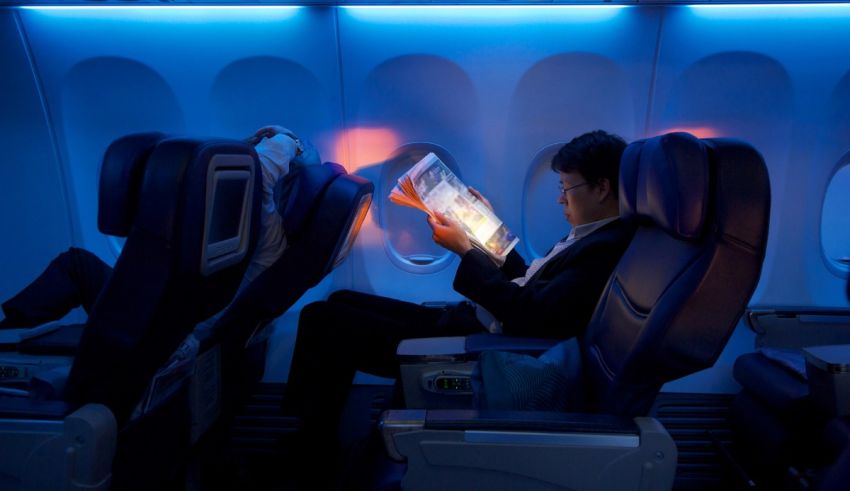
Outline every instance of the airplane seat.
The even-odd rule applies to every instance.
[[[847,310],[805,310],[751,312],[748,317],[752,329],[759,334],[757,351],[739,356],[735,362],[733,374],[741,389],[732,402],[729,418],[734,434],[735,456],[748,478],[765,487],[778,488],[805,486],[820,490],[836,490],[846,488],[850,458],[850,412],[837,393],[850,360],[850,346],[840,326],[846,326]],[[793,338],[783,334],[787,329],[776,323],[806,319],[806,325],[790,324],[798,331],[805,329],[800,338]],[[816,332],[817,319],[829,320],[828,331]],[[830,353],[822,359],[818,353]]]
[[[417,409],[386,412],[381,424],[389,455],[408,460],[402,489],[465,489],[472,485],[496,489],[665,489],[672,487],[676,461],[676,447],[666,430],[654,419],[645,417],[663,383],[713,365],[728,340],[758,281],[765,252],[770,202],[769,180],[763,158],[747,143],[729,139],[698,139],[686,133],[672,133],[631,143],[622,157],[620,175],[620,216],[637,220],[638,231],[611,276],[579,345],[582,358],[585,410],[591,414]],[[416,340],[405,341],[399,348],[408,358],[415,350]],[[402,382],[426,385],[421,379]],[[445,350],[437,359],[446,359]]]
[[[321,165],[298,167],[277,184],[275,194],[278,211],[282,217],[288,245],[278,260],[259,275],[239,293],[201,342],[201,352],[218,349],[220,358],[220,383],[213,380],[197,385],[207,387],[200,399],[208,401],[217,398],[220,403],[220,411],[212,411],[212,420],[196,420],[194,434],[202,433],[217,421],[217,437],[222,438],[236,411],[262,376],[265,365],[266,343],[273,320],[284,314],[308,289],[316,285],[347,257],[371,204],[373,184],[365,179],[348,173],[339,164],[328,162]],[[206,404],[199,404],[199,413]]]
[[[803,486],[823,491],[841,489],[846,486],[847,464],[850,460],[850,408],[846,399],[847,369],[850,364],[850,345],[823,345],[802,348],[764,348],[738,357],[734,366],[734,376],[742,388],[731,404],[729,419],[734,433],[735,454],[748,478],[762,486],[770,488],[792,488]],[[845,476],[841,481],[835,476]]]
[[[107,152],[101,182],[123,183],[125,192],[106,186],[100,205],[99,226],[106,232],[128,235],[112,274],[92,308],[66,382],[57,399],[43,400],[5,397],[0,400],[0,466],[0,481],[5,489],[60,489],[155,488],[165,482],[174,463],[168,461],[184,444],[182,435],[163,429],[157,422],[172,420],[159,409],[178,407],[167,399],[143,408],[140,415],[131,417],[154,373],[198,322],[223,308],[234,294],[248,264],[258,233],[261,182],[257,154],[247,145],[238,141],[165,138],[157,142],[144,163],[136,160],[134,152],[160,136],[120,138]],[[138,193],[128,188],[139,182]],[[122,169],[120,156],[128,158]]]

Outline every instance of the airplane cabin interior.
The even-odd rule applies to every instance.
[[[810,1],[409,0],[295,1],[0,0],[0,347],[0,490],[301,489],[380,490],[850,490],[850,3]],[[393,321],[416,336],[376,328],[390,307],[368,304],[376,296],[401,301],[407,314]],[[581,166],[613,162],[611,178],[589,173]],[[575,150],[586,134],[604,139]]]

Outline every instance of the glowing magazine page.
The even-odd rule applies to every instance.
[[[441,213],[461,224],[474,246],[485,252],[498,263],[504,262],[505,257],[515,246],[519,240],[489,208],[468,191],[467,186],[433,153],[429,153],[400,178],[390,194],[389,199],[394,203],[419,209],[432,216],[434,211]]]

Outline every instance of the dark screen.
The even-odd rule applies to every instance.
[[[242,210],[247,179],[219,179],[216,183],[216,187],[214,196],[213,213],[211,217],[208,238],[208,243],[212,244],[238,236],[242,214]]]

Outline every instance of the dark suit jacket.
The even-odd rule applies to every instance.
[[[528,337],[565,338],[582,335],[610,275],[630,242],[636,226],[629,221],[617,219],[579,240],[552,258],[522,287],[509,280],[525,275],[528,266],[514,249],[507,257],[505,264],[500,269],[483,252],[473,249],[463,256],[453,283],[455,290],[484,307],[503,323],[503,334]]]

